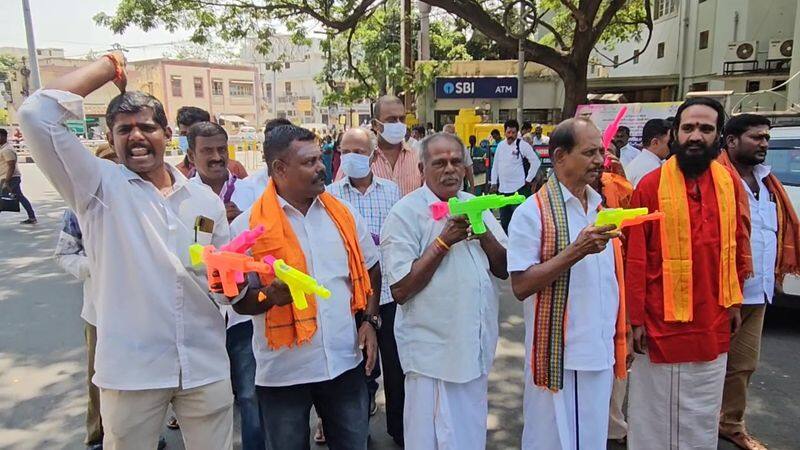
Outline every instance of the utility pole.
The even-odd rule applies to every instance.
[[[800,75],[797,74],[800,73],[800,50],[796,51],[793,51],[790,66],[790,76],[796,76],[789,83],[787,91],[787,110],[793,109],[793,105],[796,104],[800,105]],[[795,15],[794,43],[800,43],[800,5],[797,5]]]
[[[520,2],[519,15],[519,24],[520,34],[518,42],[518,68],[517,73],[518,85],[517,120],[521,126],[524,121],[523,117],[524,109],[524,86],[525,82],[524,78],[525,60],[525,56],[524,43],[527,37],[525,35],[525,31],[527,27],[525,21],[525,2]]]
[[[424,2],[417,0],[417,6],[420,16],[420,27],[418,39],[419,48],[418,53],[420,60],[430,60],[430,52],[429,19],[431,8],[431,6]]]
[[[22,0],[25,25],[30,68],[31,72],[30,77],[32,88],[31,93],[41,87],[41,83],[37,55],[34,37],[29,0]]]
[[[411,16],[411,0],[401,0],[401,38],[400,42],[401,46],[401,63],[404,73],[404,101],[406,112],[410,112],[412,108],[412,93],[410,87],[413,75],[412,29]]]

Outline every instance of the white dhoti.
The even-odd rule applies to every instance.
[[[484,375],[466,383],[453,383],[431,378],[415,373],[407,373],[405,379],[404,429],[405,449],[410,450],[485,450],[486,444],[488,406],[487,402],[488,388],[488,376]]]
[[[718,445],[718,426],[726,368],[727,353],[710,362],[695,363],[663,364],[652,363],[647,355],[638,355],[634,362],[630,380],[628,449],[633,450],[716,450]]]
[[[626,416],[623,409],[625,397],[627,393],[628,379],[614,379],[610,402],[608,434],[608,439],[613,439],[617,440],[625,438],[627,434],[628,425],[626,421]]]
[[[584,371],[564,370],[564,388],[556,393],[534,385],[530,376],[526,376],[523,411],[524,415],[524,426],[522,440],[522,450],[587,450],[606,449],[609,405],[613,380],[613,368],[599,371]]]

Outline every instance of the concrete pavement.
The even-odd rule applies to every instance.
[[[81,304],[81,290],[78,282],[62,272],[53,261],[52,254],[64,205],[34,164],[22,164],[23,190],[33,203],[40,221],[36,226],[18,226],[25,214],[0,213],[0,385],[0,449],[81,449],[84,432],[85,394],[85,353],[83,337],[83,323],[79,316]],[[800,448],[800,363],[797,350],[800,345],[800,315],[795,311],[771,310],[768,314],[760,367],[752,381],[748,421],[751,431],[775,449],[787,450]],[[501,335],[493,371],[490,376],[488,449],[518,449],[523,422],[522,411],[524,352],[524,328],[521,304],[510,295],[508,286],[504,284],[501,305]],[[378,392],[379,414],[371,420],[372,449],[397,449],[385,433],[382,392]],[[183,449],[178,432],[168,431],[169,449]],[[733,449],[731,445],[722,443],[719,449]]]

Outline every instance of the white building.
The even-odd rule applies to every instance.
[[[622,94],[626,102],[681,100],[688,91],[735,91],[729,100],[731,109],[738,105],[745,111],[785,110],[787,106],[785,87],[773,93],[747,94],[777,86],[789,79],[792,41],[800,30],[796,23],[797,0],[653,0],[654,32],[649,46],[643,53],[637,54],[644,42],[626,42],[603,52],[610,60],[595,51],[590,60],[598,64],[589,67],[589,91],[596,94]],[[636,58],[614,68],[614,62],[622,62],[632,57]],[[645,29],[641,38],[648,37]],[[798,72],[800,66],[790,72]]]
[[[321,38],[311,38],[311,45],[295,45],[289,36],[275,36],[271,41],[271,47],[268,55],[261,55],[255,51],[255,41],[251,40],[245,43],[242,50],[242,63],[256,64],[259,69],[263,97],[267,106],[264,116],[267,120],[278,117],[286,118],[297,124],[330,126],[341,123],[342,116],[348,113],[356,113],[360,118],[363,114],[369,115],[369,104],[365,103],[348,107],[337,106],[327,107],[321,105],[323,97],[323,86],[314,80],[325,68],[325,58],[321,48]]]

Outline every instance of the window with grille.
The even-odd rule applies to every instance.
[[[652,10],[654,19],[658,19],[665,16],[670,14],[676,11],[677,4],[677,0],[655,0],[653,4],[653,8]]]
[[[240,82],[231,81],[229,84],[229,92],[232,97],[247,97],[253,95],[253,84],[246,82]]]
[[[177,76],[172,76],[171,79],[171,86],[172,96],[175,97],[182,97],[182,86],[181,77]]]
[[[193,81],[194,85],[194,94],[196,98],[203,98],[204,96],[204,92],[203,79],[199,77],[194,77]]]

